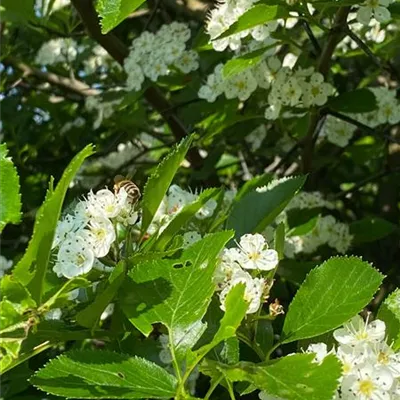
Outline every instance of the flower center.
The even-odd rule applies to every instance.
[[[384,364],[385,364],[385,365],[389,363],[389,358],[388,354],[385,354],[387,353],[380,351],[382,352],[379,352],[377,359],[379,363]]]
[[[313,96],[317,96],[319,94],[320,90],[319,91],[319,86],[313,86],[311,90],[311,92]]]
[[[252,261],[256,261],[260,259],[261,257],[260,253],[256,252],[252,253],[249,253],[248,258]]]
[[[84,256],[80,253],[78,253],[76,260],[76,262],[78,266],[82,266],[86,260]]]
[[[357,332],[357,334],[355,336],[356,339],[359,340],[364,340],[368,339],[368,335],[366,331],[362,331],[364,332]]]
[[[364,395],[369,396],[371,396],[373,393],[374,389],[374,385],[372,381],[370,380],[361,380],[359,386],[359,392]]]

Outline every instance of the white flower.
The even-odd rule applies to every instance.
[[[264,115],[267,120],[276,120],[279,116],[281,109],[282,105],[279,103],[275,103],[277,104],[272,104],[265,110],[265,114]]]
[[[357,14],[357,20],[364,25],[368,25],[372,16],[379,22],[386,22],[390,20],[391,16],[390,12],[387,8],[394,0],[366,0],[360,7]]]
[[[324,78],[322,74],[318,73],[313,73],[310,78],[309,83],[303,83],[303,102],[305,107],[309,107],[314,105],[321,106],[326,103],[328,98],[333,92],[333,87],[328,83],[324,82]]]
[[[346,345],[351,347],[355,347],[367,343],[375,343],[379,342],[383,340],[385,335],[385,325],[383,321],[377,320],[368,323],[368,319],[365,323],[362,318],[357,315],[348,322],[343,325],[343,328],[338,329],[334,331],[333,335],[336,341],[337,341],[341,344]]]
[[[350,139],[352,138],[356,128],[355,126],[347,122],[331,116],[327,116],[321,131],[321,136],[326,136],[327,140],[332,143],[340,147],[344,147],[348,145]]]
[[[145,78],[143,72],[142,68],[136,63],[130,61],[128,57],[124,62],[124,67],[128,75],[128,77],[126,83],[127,89],[130,90],[139,91],[141,88]]]
[[[89,240],[92,247],[94,253],[96,257],[103,257],[107,255],[113,242],[115,241],[116,237],[114,227],[110,220],[106,218],[102,217],[97,217],[92,219],[91,219],[88,225],[89,231]]]
[[[0,278],[4,276],[4,272],[9,269],[12,268],[13,264],[12,260],[7,260],[4,256],[0,255]]]
[[[277,251],[268,248],[268,245],[262,235],[258,234],[246,234],[241,237],[239,245],[239,264],[245,269],[254,269],[265,270],[265,271],[274,269],[277,265],[279,261]]]
[[[77,44],[74,40],[67,38],[59,38],[57,39],[53,39],[43,44],[36,55],[35,62],[42,65],[54,65],[54,64],[67,62],[68,63],[74,61],[77,55]]]
[[[197,52],[191,50],[189,51],[185,51],[181,54],[179,58],[176,59],[174,65],[182,71],[182,72],[187,73],[197,70],[199,66],[199,62],[198,60],[199,58]]]
[[[380,342],[375,344],[369,348],[369,352],[368,356],[371,361],[381,369],[385,369],[395,378],[400,378],[400,353],[395,353],[391,347],[384,342]]]
[[[238,271],[241,271],[241,268],[238,262],[240,255],[238,249],[234,248],[224,249],[221,262],[217,266],[214,276],[214,280],[217,285],[225,284],[232,279],[233,275]]]
[[[198,232],[194,231],[188,231],[190,232],[185,232],[183,236],[183,248],[187,248],[191,246],[193,244],[197,242],[202,239],[202,237]]]
[[[115,303],[111,303],[107,305],[107,306],[102,313],[100,317],[100,320],[103,321],[110,317],[114,312],[115,305],[113,304]]]
[[[166,212],[169,214],[175,214],[179,212],[184,206],[193,202],[196,200],[196,195],[193,194],[182,189],[176,185],[172,185],[169,189],[167,200],[167,207]]]
[[[217,206],[217,202],[213,199],[209,199],[204,206],[200,208],[200,209],[196,214],[196,218],[201,220],[204,219],[208,218],[212,216]]]
[[[126,205],[128,196],[127,192],[124,190],[119,190],[118,194],[114,194],[114,193],[107,189],[103,189],[98,191],[94,195],[92,191],[88,195],[87,205],[87,209],[90,215],[96,217],[110,218],[114,218],[118,216],[124,206]]]
[[[88,239],[76,235],[64,241],[60,247],[57,257],[57,260],[52,270],[60,277],[63,276],[70,279],[76,276],[88,273],[92,269],[94,260],[94,253],[87,240]]]
[[[284,105],[288,105],[294,107],[300,104],[300,98],[302,95],[302,89],[297,80],[295,77],[291,77],[282,85],[280,93],[281,95],[281,100]]]
[[[224,89],[225,95],[227,99],[232,99],[236,97],[243,101],[247,100],[250,96],[257,88],[257,82],[249,70],[244,71],[244,72],[237,74],[228,80],[226,81]]]
[[[47,320],[60,320],[62,315],[62,311],[60,308],[56,308],[49,311],[44,314],[44,319]]]
[[[389,392],[393,383],[393,377],[386,370],[382,370],[378,368],[374,368],[374,365],[366,364],[357,367],[353,374],[348,375],[344,377],[341,385],[342,393],[351,393],[354,397],[351,398],[362,400],[388,400],[391,398]]]
[[[232,278],[229,282],[220,293],[221,309],[226,312],[225,303],[226,297],[232,288],[238,284],[241,283],[245,284],[245,289],[244,298],[249,304],[249,306],[246,313],[249,314],[257,312],[261,305],[262,301],[262,297],[265,286],[264,280],[259,278],[252,278],[250,274],[240,269],[234,272]]]
[[[310,344],[305,352],[310,353],[314,353],[315,355],[314,362],[320,364],[321,364],[324,359],[328,354],[327,345],[324,343],[317,343],[313,344]]]

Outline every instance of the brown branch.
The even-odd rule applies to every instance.
[[[91,37],[100,44],[119,64],[123,65],[125,59],[129,53],[129,48],[113,34],[110,33],[103,35],[100,28],[98,16],[93,5],[92,0],[72,0],[72,3],[78,12]],[[154,86],[147,89],[144,93],[145,98],[164,119],[169,126],[176,140],[180,140],[189,134],[183,124],[177,116],[173,113],[168,111],[171,107],[171,105],[158,88]],[[203,161],[197,150],[192,148],[187,155],[194,168],[201,168]]]
[[[98,95],[100,93],[98,90],[90,88],[87,84],[81,81],[64,77],[51,72],[45,72],[37,68],[28,65],[11,57],[8,57],[3,61],[5,65],[10,65],[15,68],[21,71],[23,75],[23,79],[32,76],[44,81],[60,87],[68,91],[85,97],[88,96]]]

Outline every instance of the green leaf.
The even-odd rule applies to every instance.
[[[288,232],[288,236],[302,236],[307,234],[312,231],[313,231],[316,226],[320,216],[318,215],[313,217],[303,224],[297,226],[292,229]]]
[[[368,217],[354,222],[349,225],[350,233],[354,236],[353,241],[354,244],[358,244],[372,242],[376,241],[385,237],[389,235],[395,231],[396,227],[397,226],[379,217]]]
[[[332,109],[339,112],[354,113],[363,113],[372,111],[377,109],[377,104],[375,96],[370,90],[366,89],[356,89],[358,90],[343,93],[336,97],[330,99],[326,106]]]
[[[107,33],[118,25],[130,14],[134,11],[146,1],[144,0],[99,0],[97,3],[96,9],[101,19],[102,33],[105,34]]]
[[[216,197],[221,191],[221,189],[214,188],[212,189],[208,189],[202,192],[199,196],[197,200],[192,203],[187,205],[171,220],[167,226],[162,232],[157,239],[152,249],[159,250],[164,250],[171,240],[176,233],[189,221],[190,221],[201,208],[203,206],[211,199]]]
[[[235,204],[227,222],[227,229],[234,229],[236,233],[235,237],[240,238],[243,234],[250,233],[260,232],[273,221],[286,206],[293,197],[300,189],[304,183],[306,178],[305,176],[299,176],[280,181],[270,189],[264,192],[253,191],[244,196],[239,202]]]
[[[380,307],[376,318],[384,321],[386,326],[386,330],[387,342],[389,343],[393,342],[393,349],[396,351],[400,349],[400,289],[396,289],[395,291],[390,294]]]
[[[94,328],[98,322],[102,313],[105,309],[109,303],[111,303],[121,286],[124,280],[125,276],[125,267],[124,262],[120,262],[114,269],[109,277],[108,282],[106,288],[102,292],[98,294],[95,300],[91,304],[81,311],[76,315],[76,321],[82,326],[89,328]]]
[[[213,348],[223,341],[228,339],[234,336],[238,327],[240,326],[241,322],[245,316],[248,308],[248,302],[244,299],[245,289],[245,284],[238,284],[228,292],[225,302],[225,306],[226,310],[220,322],[219,328],[211,342],[197,350],[197,354],[202,357],[208,353]]]
[[[63,202],[70,183],[76,174],[85,159],[95,152],[92,145],[88,145],[77,155],[74,158],[65,170],[55,190],[48,190],[45,201],[37,212],[33,233],[27,249],[24,255],[14,269],[13,274],[24,286],[27,286],[35,301],[40,304],[42,296],[45,277],[48,267],[54,234],[61,211]]]
[[[295,354],[279,359],[271,365],[256,365],[252,363],[240,363],[235,366],[218,365],[215,367],[224,372],[229,379],[233,381],[246,381],[250,382],[259,389],[264,390],[272,396],[277,396],[283,399],[292,400],[331,400],[338,385],[338,380],[341,375],[341,365],[338,359],[333,355],[328,355],[320,365],[314,362],[314,354]]]
[[[183,140],[161,161],[156,170],[149,178],[144,189],[142,204],[143,213],[142,218],[142,232],[145,232],[152,221],[155,214],[174,177],[180,165],[184,159],[186,154],[190,147],[192,140],[192,135]]]
[[[128,274],[130,280],[125,283],[122,289],[121,306],[124,312],[133,325],[145,335],[149,335],[152,330],[152,324],[159,322],[164,324],[171,330],[182,330],[198,321],[204,316],[214,290],[213,276],[219,253],[226,243],[232,236],[232,232],[226,231],[209,235],[185,250],[178,259],[165,259],[153,260],[136,265]]]
[[[276,19],[278,16],[278,6],[274,5],[257,4],[246,12],[233,24],[224,32],[218,37],[215,39],[221,39],[243,31],[249,29]]]
[[[20,283],[16,281],[12,276],[8,275],[2,278],[0,282],[0,295],[2,300],[6,299],[12,303],[13,303],[15,308],[21,313],[29,308],[35,307],[36,305],[35,301],[31,297],[29,293],[25,287]]]
[[[21,219],[21,202],[19,177],[11,159],[7,157],[8,150],[5,144],[0,144],[0,234],[7,223],[18,224]]]
[[[338,327],[355,315],[365,306],[369,303],[384,277],[369,264],[356,257],[333,257],[310,272],[291,303],[285,321],[283,329],[284,338],[283,343],[287,343],[319,335]]]
[[[73,351],[52,360],[36,373],[30,380],[33,385],[46,392],[55,395],[69,398],[92,399],[131,399],[154,398],[158,399],[175,397],[176,378],[157,365],[144,359],[105,351]]]
[[[0,8],[0,15],[2,21],[11,21],[15,22],[24,23],[36,19],[34,12],[35,4],[34,0],[25,0],[21,2],[16,2],[12,0],[2,0]]]
[[[246,181],[242,187],[238,190],[238,192],[235,197],[234,201],[237,202],[243,197],[249,193],[253,191],[258,187],[261,187],[266,185],[273,179],[273,175],[268,173],[264,173],[266,174],[259,175],[254,177],[248,181]]]
[[[223,71],[223,76],[227,79],[248,69],[258,64],[264,59],[264,55],[267,49],[272,46],[268,46],[246,54],[237,58],[233,58],[227,62],[224,66]]]

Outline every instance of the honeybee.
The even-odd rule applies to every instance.
[[[128,195],[128,199],[129,201],[132,205],[136,204],[139,199],[141,195],[140,191],[136,184],[127,178],[121,175],[117,175],[114,179],[114,193],[118,193],[121,188],[124,188]]]

